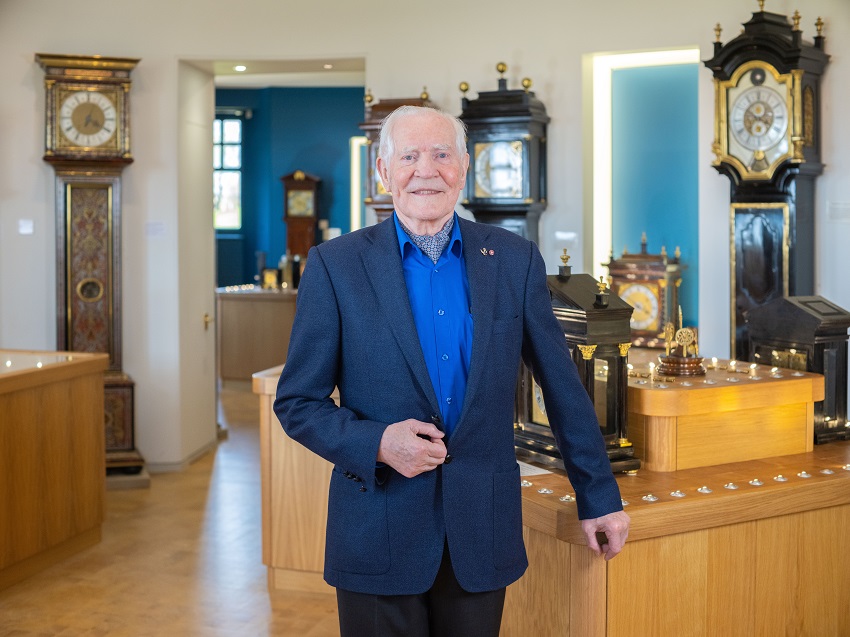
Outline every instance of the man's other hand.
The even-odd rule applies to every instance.
[[[630,522],[629,516],[623,511],[617,511],[595,519],[581,520],[582,529],[586,537],[588,546],[598,555],[604,555],[606,561],[611,559],[621,552],[627,539]]]
[[[443,439],[445,434],[432,424],[411,419],[388,425],[383,434],[378,450],[377,461],[388,465],[404,476],[411,478],[421,473],[432,470],[444,462],[447,452]]]

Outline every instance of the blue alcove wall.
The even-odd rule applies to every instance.
[[[630,252],[639,252],[641,233],[646,232],[649,253],[659,253],[663,245],[671,256],[677,246],[682,250],[681,262],[686,265],[680,290],[680,301],[685,325],[696,325],[698,317],[699,244],[698,229],[698,164],[700,156],[697,122],[698,63],[678,65],[618,69],[612,72],[612,241],[615,256],[619,256],[625,247]]]
[[[302,88],[292,87],[275,87],[259,89],[216,89],[216,108],[251,109],[251,118],[243,120],[243,160],[242,231],[217,231],[219,262],[218,285],[250,282],[257,268],[255,253],[260,250],[267,254],[267,265],[274,268],[286,248],[286,230],[283,218],[283,191],[280,177],[299,169],[321,178],[319,194],[319,219],[328,219],[330,227],[339,227],[344,234],[350,230],[350,179],[349,138],[363,134],[358,125],[364,118],[363,87]]]

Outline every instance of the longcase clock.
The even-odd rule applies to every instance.
[[[297,256],[306,258],[310,248],[316,244],[316,235],[318,204],[318,192],[321,179],[296,169],[293,173],[281,177],[284,193],[284,219],[287,231],[287,253],[290,258]]]
[[[812,295],[814,291],[814,224],[815,178],[822,173],[821,153],[820,82],[830,57],[824,52],[823,22],[819,16],[815,23],[817,33],[812,43],[803,39],[798,11],[789,20],[786,16],[764,11],[764,0],[759,0],[759,9],[745,25],[742,33],[723,45],[720,24],[715,29],[714,57],[704,62],[714,75],[715,111],[714,167],[731,180],[730,230],[731,273],[731,349],[733,358],[747,360],[748,340],[745,312],[787,295]]]
[[[46,106],[44,159],[55,168],[56,200],[57,346],[59,350],[109,353],[110,364],[104,378],[105,404],[106,467],[108,472],[138,473],[144,468],[144,460],[134,446],[134,382],[122,369],[121,198],[121,172],[133,159],[130,149],[129,108],[130,74],[139,59],[45,54],[36,54],[35,59],[45,71]]]

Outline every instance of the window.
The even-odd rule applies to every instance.
[[[214,229],[219,230],[237,230],[241,228],[242,122],[239,118],[215,118],[213,131],[214,205],[213,213]]]

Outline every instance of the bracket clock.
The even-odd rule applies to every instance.
[[[561,326],[581,381],[594,405],[610,462],[613,471],[633,471],[640,468],[640,460],[634,457],[634,448],[627,436],[628,414],[628,352],[631,346],[629,324],[632,308],[617,296],[610,294],[604,282],[595,280],[589,274],[572,274],[565,249],[558,275],[549,275],[547,279],[553,311]],[[546,411],[542,393],[531,372],[522,364],[519,376],[516,409],[515,444],[517,452],[541,463],[563,468],[563,461],[557,449]]]
[[[364,204],[374,210],[378,222],[385,220],[392,214],[394,207],[391,193],[387,192],[376,169],[376,163],[379,152],[379,141],[381,124],[386,117],[399,107],[409,105],[414,106],[431,107],[435,106],[430,100],[427,90],[424,86],[419,98],[382,99],[376,103],[372,94],[368,89],[364,97],[365,107],[365,121],[360,124],[359,128],[364,131],[367,141],[366,178]]]
[[[465,81],[459,85],[463,94],[461,119],[467,126],[467,146],[470,162],[462,205],[475,215],[477,221],[499,225],[537,243],[539,218],[546,206],[546,153],[548,116],[544,105],[530,90],[532,83],[528,78],[522,79],[522,90],[509,90],[504,75],[508,67],[500,62],[495,69],[500,73],[497,91],[479,92],[477,100],[465,97],[469,87]]]
[[[715,158],[712,166],[731,180],[730,230],[731,256],[731,354],[738,360],[748,359],[748,333],[744,316],[746,311],[787,295],[812,295],[814,286],[814,208],[815,178],[822,173],[821,151],[820,82],[829,58],[824,50],[823,21],[818,16],[813,43],[803,39],[799,12],[795,12],[790,23],[786,16],[764,11],[764,0],[759,0],[759,11],[753,13],[740,35],[723,45],[720,24],[715,29],[714,57],[703,63],[713,72],[715,91],[715,137],[712,148]]]
[[[321,179],[298,169],[292,173],[281,177],[284,193],[284,219],[287,230],[287,253],[290,257],[299,256],[305,259],[310,248],[316,244],[316,235],[318,204],[318,190]]]
[[[647,240],[645,232],[641,238],[641,248],[639,253],[629,253],[625,250],[620,258],[616,259],[612,255],[608,264],[602,264],[610,270],[608,279],[611,292],[634,308],[630,323],[633,345],[640,347],[664,348],[664,341],[662,331],[667,323],[675,322],[675,315],[679,306],[679,289],[681,284],[683,267],[680,263],[680,253],[677,247],[673,257],[669,257],[663,245],[660,254],[649,254],[647,250]]]
[[[56,179],[57,290],[57,343],[60,350],[109,353],[110,364],[104,378],[105,408],[106,467],[109,472],[140,473],[145,462],[134,446],[134,382],[122,369],[121,198],[121,172],[133,160],[130,149],[129,106],[130,74],[139,59],[45,54],[36,54],[35,59],[45,71],[46,107],[44,160],[54,167]]]

